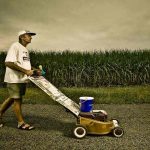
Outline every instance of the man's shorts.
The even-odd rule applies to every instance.
[[[24,97],[26,90],[26,83],[7,83],[8,93],[9,91],[9,97],[12,98],[16,98],[17,99],[22,98],[23,95]]]

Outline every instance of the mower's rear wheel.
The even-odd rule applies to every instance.
[[[124,133],[124,130],[120,127],[115,127],[112,131],[113,135],[116,137],[122,137]]]
[[[80,125],[78,125],[74,128],[73,132],[75,136],[75,137],[80,138],[80,139],[85,137],[87,133],[87,132],[86,128]]]

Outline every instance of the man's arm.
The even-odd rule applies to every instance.
[[[29,76],[31,76],[33,74],[33,70],[27,70],[17,65],[13,62],[5,62],[5,66],[6,66],[14,70],[15,70],[19,71]]]

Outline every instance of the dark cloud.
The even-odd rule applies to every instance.
[[[24,0],[0,0],[0,40],[2,44],[0,45],[0,49],[7,49],[11,43],[17,39],[17,32],[23,29],[31,30],[37,32],[37,36],[33,38],[32,44],[30,44],[29,48],[44,50],[53,49],[57,50],[64,49],[80,49],[84,50],[93,49],[100,49],[123,48],[129,48],[133,49],[142,48],[150,48],[150,32],[149,28],[150,24],[150,16],[149,12],[150,0],[126,0],[122,1],[118,0],[92,0],[80,0],[76,1],[72,0],[41,0],[43,1],[31,0],[26,1]]]

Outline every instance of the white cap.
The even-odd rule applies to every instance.
[[[23,31],[18,32],[18,37],[24,34],[30,34],[32,36],[36,35],[36,33],[31,32],[27,30],[23,30]]]

